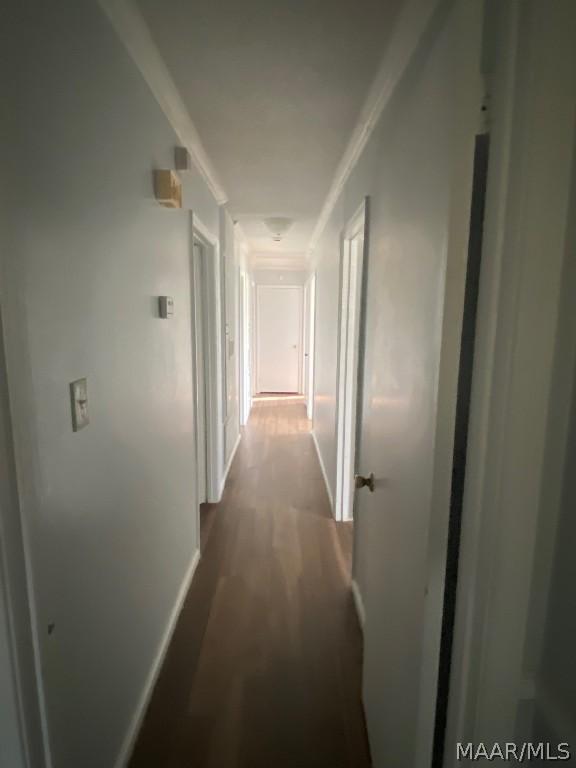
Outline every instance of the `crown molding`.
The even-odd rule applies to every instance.
[[[201,142],[199,135],[169,71],[152,37],[149,29],[133,0],[99,0],[100,6],[109,19],[118,36],[128,51],[181,142],[189,151],[193,162],[219,205],[226,203],[228,198],[209,157]]]
[[[390,41],[362,108],[352,134],[337,168],[308,246],[308,268],[315,263],[313,253],[323,232],[329,218],[351,173],[358,161],[380,118],[390,101],[432,20],[442,5],[446,6],[454,0],[408,0],[401,10]]]

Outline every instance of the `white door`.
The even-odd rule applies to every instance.
[[[257,286],[257,391],[261,393],[271,392],[276,393],[299,393],[301,389],[300,380],[302,325],[302,288],[298,286]]]

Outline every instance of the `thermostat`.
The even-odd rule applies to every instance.
[[[174,313],[174,301],[172,297],[166,296],[159,296],[159,314],[160,318],[165,319],[171,318]]]

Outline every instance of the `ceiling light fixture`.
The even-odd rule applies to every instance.
[[[264,219],[264,223],[272,234],[272,240],[275,242],[281,242],[283,237],[293,225],[293,219],[286,217],[272,217]]]

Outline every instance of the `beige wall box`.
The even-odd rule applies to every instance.
[[[182,208],[182,187],[180,179],[175,171],[167,169],[156,169],[154,172],[154,187],[155,197],[161,205],[171,208]]]
[[[174,301],[172,297],[166,296],[158,296],[159,306],[159,314],[160,318],[164,319],[168,319],[172,317],[174,313]]]

